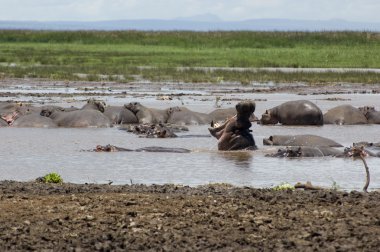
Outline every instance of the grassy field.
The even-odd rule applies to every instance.
[[[297,32],[149,32],[129,31],[109,32],[89,31],[67,32],[37,31],[0,31],[0,77],[29,77],[71,80],[83,78],[90,81],[99,79],[125,81],[133,80],[137,76],[152,80],[164,80],[198,82],[236,81],[245,84],[254,81],[264,81],[287,82],[300,81],[314,83],[336,82],[340,81],[347,82],[380,83],[380,74],[347,73],[343,74],[333,73],[276,73],[261,71],[232,72],[228,71],[205,71],[192,69],[180,70],[176,67],[288,67],[305,68],[309,67],[326,68],[380,68],[380,34],[364,32],[323,32],[319,33]]]

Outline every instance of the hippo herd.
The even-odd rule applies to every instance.
[[[380,124],[380,111],[376,111],[374,107],[366,106],[357,108],[350,105],[341,105],[328,110],[324,115],[318,106],[311,102],[306,100],[298,100],[286,102],[273,108],[266,110],[259,123],[266,125],[270,124],[295,125],[321,125],[328,124],[347,125],[370,124]]]
[[[0,102],[0,127],[12,126],[15,127],[110,127],[121,124],[157,124],[196,125],[209,124],[212,122],[219,122],[232,117],[238,113],[237,108],[217,109],[209,113],[204,113],[192,111],[185,107],[172,107],[165,109],[148,108],[138,102],[132,102],[123,106],[108,106],[102,101],[98,101],[90,98],[85,105],[81,108],[72,107],[66,108],[50,105],[37,107],[27,104],[8,101],[4,102]],[[275,107],[266,110],[259,121],[252,112],[248,120],[251,122],[257,121],[263,125],[272,125],[276,124],[289,125],[316,125],[333,124],[344,125],[367,124],[380,124],[380,111],[376,111],[374,107],[367,106],[356,108],[350,105],[341,105],[328,110],[324,115],[317,105],[307,100],[297,100],[287,102]],[[255,105],[252,101],[253,112]]]
[[[37,107],[26,104],[15,102],[0,102],[0,127],[5,127],[9,126],[16,127],[109,127],[122,124],[150,124],[165,123],[180,125],[194,125],[209,124],[213,121],[222,121],[236,114],[235,108],[223,109],[217,109],[208,114],[192,111],[184,107],[173,107],[166,109],[162,109],[148,108],[137,102],[130,103],[123,106],[108,106],[102,101],[98,101],[90,98],[85,105],[81,108],[72,107],[66,108],[50,105]]]
[[[252,122],[258,121],[260,125],[272,125],[276,124],[287,125],[315,125],[320,126],[326,124],[351,125],[360,124],[380,124],[380,111],[376,111],[374,107],[367,106],[356,108],[350,105],[341,105],[328,110],[324,115],[318,106],[307,100],[299,100],[286,102],[278,106],[266,110],[259,121],[254,115],[255,103],[249,100],[240,102],[233,108],[217,109],[209,113],[203,113],[192,111],[185,107],[172,107],[165,109],[148,108],[137,102],[132,102],[123,106],[108,106],[102,101],[89,99],[83,107],[79,108],[73,107],[65,108],[51,105],[36,107],[26,104],[15,102],[0,102],[0,127],[110,127],[123,124],[130,125],[135,125],[132,131],[136,131],[140,134],[151,129],[155,132],[159,132],[157,137],[171,137],[164,125],[195,125],[210,124],[209,133],[218,140],[218,150],[228,151],[233,150],[253,150],[257,149],[251,130]],[[294,136],[282,135],[274,135],[264,140],[264,145],[271,145],[288,146],[288,147],[268,156],[285,157],[314,156],[348,156],[349,150],[341,151],[334,148],[342,146],[334,141],[326,138],[312,135],[298,135]],[[100,148],[99,151],[117,151],[119,148]],[[369,156],[380,156],[376,151],[367,150]],[[377,147],[366,144],[366,148]]]

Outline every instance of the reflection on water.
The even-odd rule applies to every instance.
[[[217,152],[218,155],[223,158],[228,162],[232,163],[234,166],[242,168],[250,168],[252,161],[254,152],[252,151],[238,151],[234,152],[230,151],[231,152],[225,151]]]

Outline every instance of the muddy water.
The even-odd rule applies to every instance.
[[[155,184],[173,183],[189,185],[195,185],[218,182],[259,187],[269,187],[284,182],[292,183],[310,181],[314,184],[330,187],[335,183],[343,189],[361,189],[364,184],[365,173],[362,162],[349,159],[325,158],[281,159],[264,157],[267,152],[277,151],[274,147],[262,146],[262,138],[275,134],[314,134],[331,138],[347,147],[356,141],[380,142],[380,125],[344,126],[302,127],[262,126],[254,124],[252,128],[259,150],[254,152],[218,152],[216,148],[216,139],[207,137],[164,139],[144,139],[116,128],[100,129],[62,129],[0,128],[1,145],[0,150],[0,180],[8,179],[26,181],[53,171],[60,173],[65,181],[79,183],[106,183],[112,180],[114,184],[137,183]],[[120,105],[133,101],[139,101],[145,105],[161,108],[184,105],[195,111],[211,112],[216,106],[227,107],[235,105],[239,99],[249,98],[258,99],[256,114],[260,115],[267,109],[286,101],[300,99],[307,99],[316,103],[324,112],[334,106],[347,103],[355,106],[372,105],[380,110],[380,94],[299,95],[290,93],[251,93],[227,92],[223,90],[203,91],[176,89],[164,87],[157,90],[135,90],[122,96],[112,94],[97,97],[112,105]],[[169,153],[137,153],[133,152],[107,153],[87,152],[98,144],[111,144],[132,149],[149,146],[181,147],[191,149],[192,153],[185,154]],[[71,98],[49,97],[29,97],[18,94],[13,97],[1,98],[5,100],[12,99],[56,104],[81,106],[87,97],[75,96]],[[380,188],[380,158],[367,158],[372,177],[370,188]],[[207,126],[191,126],[189,132],[182,134],[208,134]],[[164,95],[179,93],[183,94],[169,101],[157,100],[157,93]],[[346,100],[331,101],[325,100],[332,97]],[[45,93],[50,91],[41,87],[39,92]],[[215,97],[222,97],[217,103]],[[66,99],[70,99],[72,103],[68,104]]]

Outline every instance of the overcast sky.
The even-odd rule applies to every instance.
[[[0,20],[11,20],[66,21],[70,20],[75,21],[114,20],[127,19],[172,19],[180,17],[186,17],[207,14],[217,15],[221,20],[240,20],[266,18],[276,18],[299,19],[318,20],[341,19],[349,21],[374,22],[380,22],[380,0],[0,0]]]

